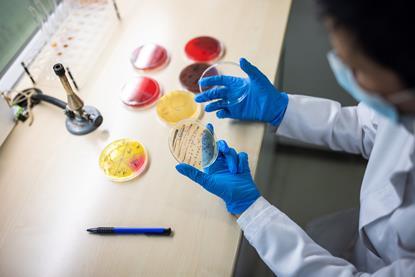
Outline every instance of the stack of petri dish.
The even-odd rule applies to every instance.
[[[185,56],[195,63],[193,63],[185,67],[181,72],[179,78],[181,84],[183,88],[190,91],[194,93],[199,93],[199,89],[198,82],[202,74],[210,65],[210,63],[214,62],[218,60],[223,56],[224,52],[224,48],[222,43],[218,39],[208,36],[201,36],[193,38],[187,42],[184,48]],[[208,74],[217,75],[212,69]]]
[[[162,93],[161,87],[155,79],[145,76],[139,76],[129,79],[122,88],[120,97],[122,102],[126,105],[135,108],[144,108],[152,106],[160,97]],[[133,67],[138,70],[145,73],[162,69],[168,64],[170,58],[166,48],[158,44],[152,43],[144,44],[137,47],[131,54],[130,61]]]

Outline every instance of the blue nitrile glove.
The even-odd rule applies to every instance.
[[[208,191],[222,198],[225,202],[229,212],[236,215],[242,214],[246,209],[261,196],[252,178],[249,167],[247,154],[243,152],[238,153],[232,148],[228,147],[225,141],[221,140],[218,143],[219,152],[217,160],[203,172],[187,164],[182,163],[177,165],[176,168],[179,172],[194,181],[198,183]]]
[[[196,96],[195,101],[200,103],[218,99],[220,100],[209,104],[204,109],[208,112],[217,111],[217,118],[230,118],[244,120],[250,120],[266,122],[276,126],[280,124],[285,113],[288,103],[288,98],[287,93],[279,92],[262,72],[243,58],[240,58],[240,68],[249,76],[248,80],[241,78],[221,75],[203,78],[200,82],[201,87],[215,87]],[[245,99],[240,103],[228,106],[224,103],[223,99],[228,94],[238,95],[238,90],[241,90],[243,82],[248,82],[249,92]]]

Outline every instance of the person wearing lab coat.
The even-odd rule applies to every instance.
[[[339,84],[360,103],[355,107],[343,107],[337,102],[331,100],[283,93],[277,90],[259,69],[244,59],[240,59],[240,65],[250,78],[245,79],[228,76],[215,76],[201,79],[202,87],[213,87],[196,97],[197,102],[215,101],[206,106],[206,112],[216,111],[218,118],[262,121],[278,127],[279,135],[314,144],[327,146],[333,150],[361,154],[368,162],[361,188],[358,230],[358,238],[353,248],[353,257],[349,260],[335,256],[315,242],[296,223],[262,197],[253,180],[249,169],[247,153],[238,153],[224,141],[218,141],[219,156],[215,163],[202,172],[186,164],[180,164],[176,167],[179,172],[198,183],[207,190],[223,199],[229,212],[237,216],[237,220],[246,238],[273,272],[278,276],[415,276],[415,170],[414,166],[415,84],[415,48],[413,22],[413,5],[410,1],[360,0],[317,0],[322,19],[327,27],[333,48],[328,55],[328,60]],[[247,95],[239,104],[229,105],[229,95],[243,95],[247,91]]]

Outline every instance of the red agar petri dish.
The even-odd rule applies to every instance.
[[[199,93],[200,91],[198,82],[202,75],[205,71],[210,65],[206,63],[194,63],[185,67],[181,72],[179,78],[181,83],[184,88],[194,93]],[[207,73],[204,77],[218,75],[218,72],[214,68],[208,72]]]
[[[157,81],[148,77],[140,76],[130,79],[123,87],[121,93],[121,99],[123,103],[129,106],[137,108],[142,108],[150,106],[157,101],[161,94],[161,90],[159,85]]]
[[[222,56],[223,52],[223,47],[220,41],[212,37],[206,36],[203,36],[194,38],[187,42],[185,46],[185,52],[188,58],[194,61],[199,62],[209,62],[214,61],[218,59]]]
[[[151,44],[145,44],[140,46],[134,50],[131,56],[130,60],[133,66],[134,67],[139,70],[151,70],[160,68],[167,64],[168,60],[168,54],[166,49],[158,44],[154,44],[150,43]]]

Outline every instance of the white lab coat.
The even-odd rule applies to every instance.
[[[278,130],[278,134],[306,142],[327,146],[334,150],[338,150],[354,153],[359,153],[369,160],[361,188],[360,204],[359,237],[355,246],[354,264],[332,255],[313,241],[301,228],[288,217],[261,197],[242,214],[238,220],[246,238],[273,272],[279,277],[296,276],[415,276],[415,199],[414,152],[414,135],[409,133],[404,127],[390,122],[362,104],[355,107],[341,107],[339,103],[334,101],[306,96],[290,95],[287,110],[282,123]]]

